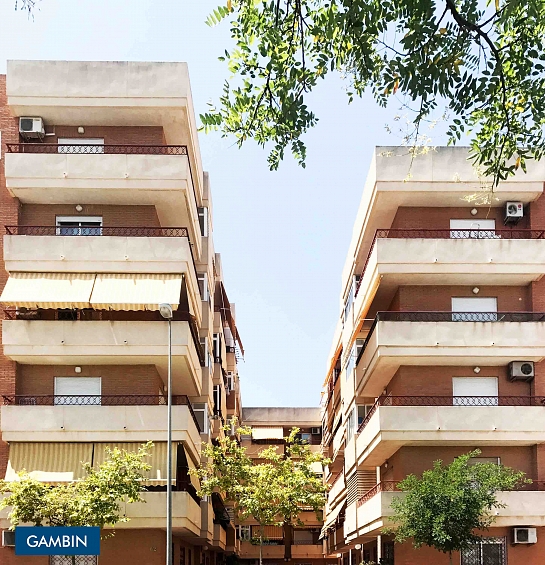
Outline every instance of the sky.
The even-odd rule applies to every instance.
[[[251,142],[239,149],[231,139],[223,139],[217,134],[199,136],[204,169],[210,173],[213,203],[213,225],[216,251],[221,252],[226,288],[230,301],[235,303],[237,323],[246,354],[239,366],[243,406],[318,406],[335,325],[340,315],[341,274],[374,145],[399,145],[399,135],[386,133],[385,124],[392,126],[398,108],[380,109],[369,96],[348,105],[342,79],[331,75],[309,99],[309,104],[319,118],[319,124],[305,138],[308,148],[307,168],[301,168],[289,156],[275,173],[267,170],[266,151]],[[203,21],[221,0],[40,0],[33,20],[14,10],[15,0],[0,0],[0,73],[5,73],[7,59],[182,61],[188,62],[196,115],[206,111],[208,102],[217,100],[228,72],[218,58],[230,44],[228,23],[211,29]]]

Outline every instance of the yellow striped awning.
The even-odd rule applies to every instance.
[[[0,298],[0,302],[10,306],[30,308],[89,308],[91,295],[96,275],[87,273],[50,273],[14,272],[10,274]]]
[[[90,301],[92,308],[100,310],[159,310],[158,305],[162,303],[171,304],[173,309],[177,309],[179,305],[182,286],[182,275],[172,274],[136,274],[124,273],[110,274],[97,274]]]
[[[167,477],[167,442],[154,442],[154,446],[151,451],[151,456],[146,459],[146,463],[150,465],[151,469],[144,474],[146,480],[142,483],[145,485],[165,485]],[[109,447],[112,451],[115,447],[130,452],[137,452],[142,443],[132,442],[129,443],[95,443],[94,448],[93,467],[96,468],[103,463],[107,458],[105,447]],[[177,443],[173,442],[173,453],[172,472],[173,484],[176,479],[176,457]]]
[[[93,443],[53,443],[9,442],[9,459],[5,476],[5,480],[10,481],[18,480],[17,473],[23,470],[27,471],[32,478],[46,482],[66,482],[84,478],[86,474],[82,467],[82,461],[91,463],[93,452]]]
[[[252,427],[252,439],[256,440],[279,439],[284,439],[283,427]]]

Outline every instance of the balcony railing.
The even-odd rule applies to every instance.
[[[510,239],[520,239],[524,240],[545,238],[545,230],[517,229],[500,229],[496,230],[484,229],[437,229],[433,230],[423,229],[378,229],[376,231],[357,285],[355,291],[355,297],[358,293],[368,264],[376,243],[377,239],[395,238],[398,239]]]
[[[357,434],[361,433],[367,425],[379,406],[402,406],[406,407],[423,406],[441,406],[484,407],[509,406],[541,406],[545,407],[545,396],[389,396],[385,395],[378,398],[358,427]]]
[[[401,322],[507,322],[521,323],[524,322],[545,322],[545,312],[480,312],[422,311],[418,312],[402,311],[387,311],[383,312],[378,312],[371,326],[356,360],[356,367],[364,353],[378,322],[384,321]]]
[[[189,239],[189,233],[187,228],[183,227],[139,227],[133,226],[123,227],[117,226],[113,227],[99,226],[32,226],[11,225],[5,226],[6,234],[11,235],[46,236],[105,236],[128,237],[184,237]]]
[[[391,492],[398,491],[397,485],[400,481],[382,481],[376,485],[368,491],[358,498],[357,506],[360,506],[381,492]]]
[[[167,405],[167,397],[162,395],[2,395],[3,405],[30,406],[148,406]],[[174,395],[172,403],[177,406],[186,405],[200,434],[200,427],[192,405],[189,399],[186,395]]]
[[[125,316],[124,311],[104,310],[82,309],[63,309],[59,312],[54,310],[22,308],[18,309],[4,309],[4,320],[39,320],[44,319],[68,321],[136,321],[133,316]],[[204,351],[200,341],[198,329],[195,317],[190,313],[177,310],[173,312],[173,321],[188,321],[193,343],[197,352],[199,359],[200,365],[204,367],[205,361]],[[150,312],[145,312],[146,317],[142,317],[142,321],[165,321],[158,314],[156,318],[149,318]],[[52,315],[55,317],[47,317]]]
[[[398,486],[401,481],[393,481],[382,481],[364,494],[358,499],[357,506],[360,506],[381,492],[400,492]],[[545,481],[537,481],[530,479],[531,483],[519,483],[514,490],[521,491],[541,491],[545,490]]]
[[[92,144],[94,145],[73,143],[67,144],[41,143],[19,143],[19,144],[7,143],[7,149],[9,153],[59,154],[118,154],[141,155],[188,155],[188,150],[186,145],[148,145],[126,144]]]

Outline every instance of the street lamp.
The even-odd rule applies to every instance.
[[[171,305],[167,303],[162,303],[158,305],[161,316],[168,321],[168,365],[167,388],[167,495],[166,508],[167,520],[166,543],[166,565],[172,565],[172,329],[171,324],[173,316],[173,310]]]

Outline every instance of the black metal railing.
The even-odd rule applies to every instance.
[[[370,327],[361,349],[356,360],[356,366],[358,365],[376,328],[377,323],[382,321],[401,322],[482,322],[486,323],[505,322],[521,323],[532,322],[545,322],[545,312],[476,312],[428,311],[413,312],[405,311],[385,311],[377,313]]]
[[[110,236],[133,237],[184,237],[189,239],[189,233],[187,228],[183,227],[143,227],[131,226],[123,227],[117,226],[113,227],[99,226],[32,226],[10,225],[4,227],[7,235],[49,236]]]
[[[72,143],[66,144],[44,143],[7,143],[7,149],[9,153],[66,154],[120,154],[143,155],[188,155],[188,150],[186,145],[150,145],[128,144],[84,144]]]
[[[443,406],[466,407],[486,407],[509,406],[540,406],[545,407],[545,396],[452,396],[454,395],[446,396],[395,396],[385,395],[378,398],[358,427],[357,434],[361,433],[367,425],[375,413],[378,407],[385,406],[409,407],[420,406]]]
[[[156,405],[167,406],[167,397],[162,395],[2,395],[3,405],[30,406],[158,406]],[[174,395],[172,404],[178,406],[183,405],[187,406],[199,433],[201,432],[200,426],[189,398],[185,395]]]
[[[517,229],[477,229],[377,229],[372,242],[357,285],[355,291],[356,297],[362,284],[365,272],[377,240],[390,238],[401,239],[508,239],[506,240],[519,239],[525,240],[532,239],[545,239],[545,230]]]

